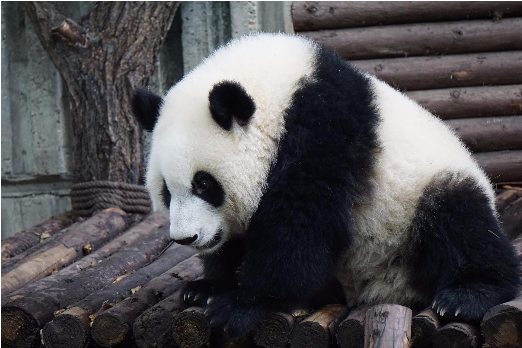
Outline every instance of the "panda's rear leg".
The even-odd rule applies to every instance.
[[[472,177],[456,174],[441,173],[426,188],[419,202],[412,227],[412,239],[409,249],[409,265],[412,285],[432,300],[431,306],[445,319],[463,321],[480,321],[487,310],[493,306],[512,299],[517,293],[520,284],[518,263],[513,248],[505,236],[491,207],[489,198]]]

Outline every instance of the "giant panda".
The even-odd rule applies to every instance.
[[[355,69],[333,52],[303,37],[283,34],[256,34],[237,39],[218,49],[161,97],[143,89],[137,90],[132,101],[133,111],[145,129],[153,131],[145,183],[155,210],[169,210],[171,238],[200,252],[204,265],[204,279],[187,283],[183,298],[189,304],[203,305],[212,325],[224,329],[231,337],[245,334],[272,310],[289,310],[315,296],[334,280],[341,284],[348,305],[391,303],[421,308],[431,306],[445,320],[478,321],[490,307],[513,298],[518,291],[519,279],[516,257],[497,220],[492,185],[465,147],[444,123],[401,93],[378,79]]]

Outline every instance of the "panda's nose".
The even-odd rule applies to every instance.
[[[174,239],[175,242],[182,245],[188,245],[192,243],[197,240],[198,236],[197,234],[195,235],[187,238],[181,239],[178,240]]]

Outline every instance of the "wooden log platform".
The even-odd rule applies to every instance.
[[[498,151],[501,150],[522,150],[522,116],[507,116],[505,117],[484,117],[476,118],[454,119],[446,120],[445,123],[452,128],[459,137],[472,152]]]
[[[143,312],[150,307],[179,290],[184,282],[195,279],[202,275],[202,264],[200,258],[194,255],[163,274],[153,279],[145,286],[133,295],[117,305],[107,310],[95,318],[92,326],[91,335],[94,341],[99,345],[103,347],[110,347],[121,343],[131,338],[131,330],[134,320]]]
[[[496,306],[489,310],[484,317],[481,326],[482,333],[489,348],[511,348],[520,347],[522,343],[522,295],[519,295],[515,300]]]
[[[476,326],[464,323],[449,323],[438,330],[433,340],[433,348],[446,348],[450,347],[455,348],[477,348],[481,346],[481,341],[480,332]]]
[[[410,347],[411,337],[411,332],[412,312],[409,308],[397,305],[376,305],[366,312],[365,337],[364,348],[406,348]]]
[[[146,285],[152,278],[159,276],[195,253],[193,249],[177,244],[173,244],[152,263],[140,269],[120,280],[116,281],[103,289],[92,294],[80,301],[73,304],[65,311],[46,324],[43,330],[43,336],[46,347],[55,348],[81,348],[85,346],[90,335],[90,329],[91,319],[86,323],[84,317],[91,318],[103,311],[106,308],[110,308],[123,300],[131,296],[142,287]],[[62,334],[68,330],[75,334],[67,335]]]
[[[442,119],[448,119],[472,117],[511,116],[522,114],[522,85],[507,85],[505,86],[469,87],[464,88],[431,90],[406,92],[406,95],[423,106]]]
[[[112,239],[124,231],[127,226],[124,216],[125,212],[115,208],[110,208],[94,216],[54,241],[53,243],[49,243],[47,248],[21,261],[11,270],[1,275],[2,283],[1,288],[3,297],[27,284],[36,281],[69,264],[83,256],[84,253],[96,249]]]
[[[372,307],[368,306],[362,306],[352,310],[348,315],[339,325],[338,330],[336,334],[336,341],[340,348],[364,348],[364,334],[366,319],[366,312]]]
[[[55,312],[61,310],[112,283],[120,276],[138,269],[153,261],[165,248],[170,241],[168,225],[147,239],[132,245],[112,255],[110,259],[97,264],[92,267],[46,289],[25,295],[14,296],[13,300],[2,307],[2,332],[9,332],[9,336],[2,335],[2,344],[19,348],[32,348],[40,339],[39,330],[52,319]]]
[[[10,237],[2,240],[1,247],[1,257],[3,261],[21,253],[55,234],[73,223],[72,211],[68,211],[57,215],[35,226],[23,231],[21,231]]]
[[[334,341],[334,336],[337,330],[339,323],[347,316],[348,309],[340,305],[328,305],[315,312],[296,326],[292,331],[290,335],[290,348],[311,347],[315,347],[319,348],[323,347],[328,348]]]
[[[440,2],[434,1],[412,2],[408,1],[388,2],[379,1],[374,2],[364,1],[345,2],[341,1],[298,1],[292,3],[292,17],[295,31],[332,29],[358,27],[376,26],[394,24],[462,20],[485,18],[497,19],[501,17],[522,16],[522,6],[521,2],[505,1],[494,1],[486,2],[474,1],[464,2],[456,1]]]
[[[506,51],[500,52],[482,53],[420,57],[357,60],[350,62],[354,66],[363,71],[376,76],[396,88],[402,90],[419,90],[449,88],[492,85],[504,85],[519,84],[522,80],[522,51]]]
[[[120,251],[125,247],[126,248],[135,243],[145,240],[152,235],[157,233],[158,229],[168,223],[168,217],[161,213],[155,213],[148,216],[141,222],[120,235],[97,250],[85,256],[79,260],[58,272],[33,283],[29,284],[5,297],[2,298],[2,306],[13,297],[32,293],[52,287],[61,282],[68,281],[71,277],[92,266],[109,258],[111,255]]]
[[[388,26],[344,29],[300,32],[300,34],[312,39],[337,52],[344,58],[349,60],[436,55],[445,55],[469,53],[521,50],[522,46],[520,35],[522,28],[522,18],[507,18],[499,21],[483,20],[447,22],[435,23],[422,23]]]

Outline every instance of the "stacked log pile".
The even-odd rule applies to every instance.
[[[221,332],[212,329],[201,308],[187,308],[180,302],[180,289],[184,282],[202,277],[202,265],[199,258],[190,248],[170,243],[168,218],[157,213],[137,218],[113,208],[98,213],[89,219],[71,224],[29,248],[14,248],[15,252],[3,260],[2,282],[16,278],[17,272],[38,266],[38,270],[50,270],[36,276],[27,277],[25,271],[21,272],[24,285],[2,287],[2,344],[6,347],[39,347],[43,341],[46,347],[59,348],[113,347],[226,347],[450,347],[478,347],[485,342],[491,347],[515,347],[514,342],[522,342],[522,296],[512,301],[492,308],[484,318],[480,326],[444,322],[429,308],[417,313],[408,308],[396,305],[365,306],[358,308],[347,308],[338,304],[332,304],[316,309],[301,309],[288,313],[273,313],[251,334],[238,339],[227,339]],[[519,255],[522,265],[522,187],[518,185],[505,185],[498,188],[497,207],[505,229]],[[66,257],[56,251],[64,248],[75,251]],[[3,242],[12,246],[19,239],[15,236]],[[38,226],[54,226],[59,223],[47,222]]]
[[[455,131],[474,154],[478,162],[494,182],[522,182],[522,28],[522,2],[322,2],[292,2],[292,16],[295,31],[336,51],[360,70],[374,75],[400,90],[442,119]]]

